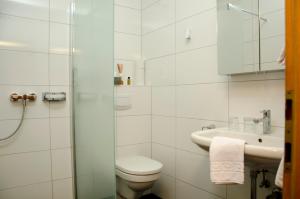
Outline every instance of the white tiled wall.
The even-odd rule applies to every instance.
[[[141,58],[141,0],[115,0],[115,65],[119,63],[124,65],[123,78],[125,85],[127,77],[131,77],[133,85],[129,86],[124,85],[115,87],[115,99],[119,96],[129,96],[130,100],[131,108],[127,110],[116,110],[116,137],[117,157],[133,155],[142,155],[150,157],[151,155],[151,87],[147,86],[135,86],[135,73],[137,60]]]
[[[11,199],[25,198],[30,199],[73,199],[73,177],[71,153],[70,98],[69,92],[70,88],[69,75],[69,10],[70,0],[37,0],[25,1],[1,0],[0,5],[0,82],[0,121],[1,137],[7,135],[16,128],[21,112],[21,104],[9,102],[9,95],[15,91],[21,94],[33,92],[37,93],[38,97],[36,101],[28,103],[24,122],[15,139],[0,146],[0,198]],[[67,101],[59,103],[42,102],[42,93],[46,91],[62,91],[67,92]]]
[[[146,84],[151,87],[151,125],[152,157],[162,162],[164,166],[161,177],[154,187],[152,191],[165,199],[204,198],[220,198],[235,199],[241,196],[250,198],[249,178],[246,179],[246,184],[242,186],[218,186],[210,183],[208,153],[202,150],[190,141],[190,133],[210,124],[214,124],[219,127],[226,126],[229,116],[239,116],[241,121],[244,116],[261,117],[260,110],[265,109],[272,109],[272,123],[277,136],[283,136],[284,116],[284,72],[278,72],[232,76],[219,76],[217,70],[217,34],[216,1],[212,0],[142,0],[142,54],[146,61]],[[191,40],[184,39],[187,28],[191,33]],[[262,196],[271,191],[269,190],[259,191],[259,198],[265,198]],[[270,5],[262,0],[263,6],[267,9]],[[280,0],[273,4],[280,9]],[[265,34],[273,33],[266,27]]]
[[[138,86],[122,87],[119,86],[115,92],[117,97],[121,94],[126,93],[130,98],[131,104],[131,108],[128,110],[122,110],[116,111],[116,136],[117,156],[139,155],[150,156],[151,152],[151,114],[151,87]]]

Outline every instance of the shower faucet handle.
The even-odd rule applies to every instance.
[[[29,94],[24,94],[23,96],[23,100],[35,101],[37,97],[35,93],[31,93]]]
[[[10,100],[14,102],[17,102],[18,100],[22,100],[26,101],[27,100],[31,101],[35,101],[37,97],[35,93],[26,94],[22,95],[20,95],[16,93],[12,93],[10,96]]]
[[[19,101],[17,100],[23,99],[23,96],[16,93],[12,93],[10,96],[10,100],[14,102]]]

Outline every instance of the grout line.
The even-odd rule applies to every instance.
[[[58,24],[70,26],[72,24],[68,23],[62,22],[51,20],[48,21],[51,23]]]
[[[152,99],[152,87],[151,85],[149,86],[150,92],[150,158],[153,159],[153,147],[152,143],[153,139],[153,132],[152,123],[153,125],[152,116],[152,106],[153,108]],[[144,9],[142,9],[142,2],[141,0],[141,4],[140,21],[140,32],[141,36],[140,40],[140,56],[142,60],[143,58],[143,25],[143,13]],[[146,64],[144,60],[144,83],[146,86]]]
[[[227,80],[223,80],[225,81],[213,81],[203,82],[187,83],[170,84],[154,85],[151,86],[153,87],[159,88],[162,87],[174,87],[187,86],[200,85],[215,84],[220,84],[227,83]]]
[[[163,55],[150,58],[146,58],[148,59],[145,61],[149,61],[157,59],[164,58],[170,56],[175,55],[175,53],[170,53]]]
[[[180,23],[193,17],[204,14],[204,13],[212,11],[217,8],[215,7],[211,7],[213,8],[209,8],[201,11],[189,16],[183,18],[178,20],[176,20],[176,16],[173,21],[169,23],[158,27],[150,31],[143,33],[143,32],[141,33],[143,37],[144,36],[160,30],[172,25],[174,25],[178,23]]]
[[[139,115],[119,115],[121,116],[117,115],[114,117],[119,118],[123,118],[126,117],[124,118],[131,117],[149,117],[150,116],[151,118],[151,114],[143,114]]]
[[[246,80],[229,80],[229,84],[236,83],[242,83],[257,82],[261,82],[276,81],[281,81],[286,79],[284,78],[270,78],[264,79],[267,77],[263,77],[263,79]]]
[[[246,40],[242,42],[245,44],[247,44],[260,41],[265,40],[272,39],[278,37],[285,37],[285,34],[283,33],[278,33],[276,34],[263,37],[261,35],[261,38]],[[253,35],[252,37],[254,37]]]
[[[24,122],[26,120],[44,120],[49,119],[49,117],[45,117],[43,118],[24,118]],[[21,119],[19,118],[17,119],[0,119],[0,122],[13,121],[18,121]]]
[[[142,145],[147,144],[151,144],[151,142],[140,142],[138,143],[126,144],[122,145],[124,144],[120,145],[116,145],[116,147],[122,147],[120,148],[124,147],[128,147]]]
[[[183,116],[172,116],[157,114],[152,114],[152,117],[162,117],[167,118],[182,119],[196,120],[210,122],[215,122],[227,124],[229,122],[226,120],[215,120],[200,118],[193,117]],[[272,125],[273,128],[284,128],[284,126]],[[229,108],[228,107],[228,112],[229,112]],[[229,114],[228,115],[227,117],[229,117]],[[228,96],[229,98],[229,95]]]
[[[267,61],[265,62],[261,62],[261,64],[274,64],[275,63],[279,65],[277,61]],[[281,70],[279,69],[275,69],[272,71]],[[266,72],[273,72],[271,71],[263,71]],[[260,63],[256,63],[254,64],[258,64]]]
[[[159,31],[168,27],[171,26],[175,25],[175,21],[172,21],[172,22],[161,26],[153,30],[149,31],[145,33],[142,33],[142,36],[147,36],[155,32]]]
[[[63,178],[53,179],[52,182],[62,181],[67,180],[73,179],[73,175],[72,177],[67,177]]]
[[[177,52],[175,51],[174,53],[170,53],[159,56],[155,56],[147,59],[147,61],[150,61],[159,59],[164,58],[169,56],[173,56],[179,54],[183,54],[199,50],[212,47],[217,47],[217,46],[216,42],[215,44],[206,45],[199,47],[185,50],[181,51],[177,51]],[[276,63],[276,61],[271,61],[273,62],[262,62],[265,63]],[[283,71],[279,69],[278,71]],[[134,60],[130,60],[128,61],[132,61]],[[252,72],[248,73],[251,74],[251,73]],[[117,57],[116,59],[118,59]]]
[[[50,183],[51,185],[51,180],[49,181],[42,181],[34,183],[27,184],[25,185],[21,185],[13,186],[8,188],[0,189],[0,191],[4,191],[14,189],[26,187],[34,185],[45,184],[46,183]]]
[[[161,1],[162,0],[156,0],[156,1],[143,8],[143,7],[141,4],[141,9],[142,11],[147,9],[151,7]]]
[[[177,46],[176,38],[177,36],[177,30],[176,32],[177,27],[177,23],[175,23],[174,28],[174,50],[175,54],[173,60],[174,58],[174,78],[175,84],[176,84],[178,80],[177,77],[177,58],[178,54],[176,54]],[[177,173],[177,152],[175,148],[174,159],[174,169],[175,181],[173,187],[174,185],[174,193],[175,199],[177,199],[176,183]],[[174,126],[174,145],[176,149],[178,143],[177,142],[177,122],[178,122],[176,118],[177,117],[175,117]],[[175,116],[178,114],[177,106],[178,108],[177,99],[177,90],[175,86],[175,92],[174,90],[175,95],[174,104],[174,116]],[[177,1],[175,1],[174,4],[174,17],[175,21],[177,17],[176,13],[177,9]]]
[[[48,52],[48,48],[47,51],[35,51],[26,49],[24,50],[15,49],[3,48],[1,47],[0,51],[1,49],[1,51],[16,52],[24,53],[31,54],[29,53],[34,54],[42,54],[47,55],[49,54]]]
[[[182,50],[178,51],[176,50],[174,54],[183,54],[199,50],[207,48],[214,48],[212,47],[216,48],[218,47],[217,43],[212,43],[210,44],[202,45],[198,47],[194,48],[186,49],[187,50]],[[224,74],[223,76],[225,76]]]
[[[176,20],[176,23],[180,23],[181,22],[189,19],[196,16],[212,11],[218,12],[216,10],[216,8],[218,7],[214,6],[212,7],[211,7],[204,9],[201,11],[188,16],[184,17],[180,19]]]
[[[151,137],[150,142],[151,142],[150,146],[151,150],[151,158],[153,158],[153,130],[152,126],[153,122],[153,116],[152,109],[153,105],[152,100],[153,91],[151,86],[150,103],[150,125]]]
[[[265,40],[272,39],[278,37],[285,37],[285,34],[283,33],[279,33],[277,34],[265,37],[262,36],[260,40],[263,41],[261,40]],[[259,40],[255,40],[253,41],[257,41]]]
[[[281,12],[285,12],[285,8],[280,8],[275,10],[274,10],[262,13],[260,13],[260,17],[261,16],[265,17],[265,15],[276,14],[274,13]]]
[[[221,196],[216,194],[217,193],[210,192],[206,190],[203,188],[201,188],[190,183],[184,180],[177,178],[175,179],[179,181],[180,181],[193,187],[200,190],[210,194],[211,195],[212,195],[221,199],[225,199],[226,198],[226,194],[225,197],[225,198]]]
[[[52,184],[52,182],[57,181],[61,181],[66,180],[73,179],[73,177],[66,177],[68,178],[63,178],[47,181],[42,181],[34,183],[32,183],[24,185],[19,185],[7,188],[1,189],[0,188],[0,192],[2,191],[6,191],[8,190],[22,188],[31,186],[36,185],[45,184],[47,183]]]
[[[229,126],[229,122],[230,112],[230,81],[228,77],[227,79],[227,119],[226,123],[227,121],[227,126]],[[227,191],[227,186],[226,189]]]
[[[36,153],[45,152],[50,152],[50,145],[48,149],[40,150],[35,150],[22,152],[18,152],[6,154],[1,154],[0,157],[9,156],[19,155],[24,154]]]
[[[129,9],[137,11],[140,11],[141,9],[128,6],[119,4],[118,3],[114,3],[114,7],[120,7]]]
[[[49,53],[47,52],[32,51],[28,50],[20,50],[1,48],[0,51],[6,51],[10,53],[16,53],[31,54],[40,54],[44,55]]]
[[[41,22],[49,23],[50,18],[50,14],[49,12],[48,15],[48,19],[44,19],[34,18],[22,16],[15,15],[3,12],[0,12],[0,16],[3,15],[1,16],[6,16],[14,18],[20,18],[24,20],[38,21]],[[50,6],[48,9],[50,13],[50,8]]]
[[[158,117],[172,118],[179,119],[185,119],[196,120],[210,122],[227,123],[229,121],[225,120],[213,120],[209,119],[199,118],[184,116],[171,116],[156,114],[152,115]],[[284,126],[272,125],[271,126],[271,127],[276,128],[284,128]],[[239,123],[242,124],[242,122]]]
[[[142,36],[143,28],[143,16],[142,9],[141,9],[139,15],[140,13],[140,17],[139,21],[140,19],[139,25],[140,23],[140,35],[139,33],[140,37],[140,56],[142,60],[143,56],[143,34]],[[145,81],[145,62],[144,64],[144,83]],[[141,6],[140,8],[142,8],[142,1],[141,0],[140,6]]]
[[[174,53],[176,54],[183,54],[199,50],[206,48],[213,48],[213,47],[217,48],[217,43],[213,43],[215,44],[211,44],[202,46],[195,48],[185,50],[181,51],[178,51]]]
[[[133,59],[120,58],[116,58],[115,56],[114,60],[117,61],[119,60],[120,61],[133,62],[133,63],[137,61]]]
[[[118,89],[119,89],[134,88],[136,89],[141,88],[150,89],[151,87],[151,85],[131,85],[129,86],[126,85],[122,86],[114,86]]]
[[[147,61],[155,60],[156,59],[163,58],[169,56],[175,55],[177,54],[181,54],[193,51],[199,50],[205,48],[214,47],[218,45],[215,44],[209,44],[211,45],[206,45],[195,48],[185,50],[181,51],[177,51],[177,53],[175,48],[175,52],[166,54],[159,56],[152,57],[147,59]]]
[[[48,117],[49,116],[45,117],[27,117],[23,119],[26,120],[35,120],[46,119],[50,119],[65,118],[69,118],[72,116],[52,116]],[[8,118],[6,119],[0,119],[0,123],[1,122],[9,121],[20,120],[19,118]],[[49,110],[49,105],[48,108]]]
[[[284,77],[272,78],[267,78],[267,77],[264,79],[256,79],[250,80],[252,79],[240,80],[232,80],[232,79],[221,81],[202,82],[189,83],[171,84],[152,85],[150,86],[155,88],[164,87],[172,87],[189,86],[204,85],[211,84],[209,85],[216,84],[224,84],[230,82],[228,83],[241,82],[250,82],[267,81],[281,81],[286,79]],[[254,76],[254,73],[250,73],[250,75],[253,74]],[[283,71],[278,71],[281,72]],[[260,74],[262,74],[261,72]]]
[[[176,154],[176,151],[180,151],[188,153],[192,153],[192,154],[204,157],[208,157],[208,154],[206,155],[199,152],[197,152],[181,148],[178,147],[165,144],[156,142],[154,140],[153,144],[159,145],[163,147],[172,149],[176,150],[175,152]]]
[[[1,16],[6,16],[14,18],[19,18],[25,20],[35,21],[48,23],[54,23],[66,25],[70,25],[68,23],[52,20],[50,18],[50,13],[49,11],[49,16],[48,20],[44,19],[35,18],[23,16],[20,16],[12,14],[1,12],[0,11],[0,16],[3,15]],[[50,11],[50,8],[49,9]]]
[[[42,87],[53,86],[57,87],[55,86],[60,87],[69,87],[73,85],[62,85],[56,84],[58,85],[54,84],[14,84],[0,83],[0,86],[14,86],[29,87],[27,86],[36,87]],[[47,78],[49,78],[49,73],[48,76]]]
[[[38,150],[31,150],[27,151],[19,152],[8,153],[0,154],[0,157],[9,156],[19,155],[24,154],[36,153],[45,152],[49,152],[47,151],[51,152],[51,150],[64,150],[73,148],[70,146],[63,147],[51,148],[51,146],[50,144],[48,149]]]
[[[133,59],[128,59],[118,58],[114,58],[115,61],[124,61],[131,62],[135,62],[135,60]]]
[[[0,51],[2,51],[15,52],[29,54],[39,54],[50,55],[48,54],[53,55],[69,56],[71,55],[63,53],[58,53],[48,52],[48,48],[46,51],[35,51],[26,49],[24,50],[14,49],[2,48],[1,46]]]
[[[51,189],[52,199],[54,199],[54,195],[53,182],[53,170],[52,166],[53,164],[53,160],[51,148],[52,147],[51,134],[51,120],[49,119],[49,127],[48,125],[49,131],[49,142],[50,152],[49,150],[50,156],[50,167],[51,185]],[[50,91],[50,72],[50,56],[49,51],[50,53],[51,39],[51,26],[50,22],[48,22],[48,83],[49,85],[48,90]],[[50,102],[48,102],[48,116],[50,119],[51,114],[50,113],[51,105],[50,107]],[[50,21],[50,13],[51,9],[50,8],[51,4],[49,0],[49,19]]]
[[[115,30],[114,33],[121,34],[129,35],[133,36],[140,37],[143,35],[135,33],[124,32]]]
[[[61,147],[57,147],[51,148],[50,149],[54,151],[55,150],[61,150],[72,149],[73,148],[70,144],[70,146]]]

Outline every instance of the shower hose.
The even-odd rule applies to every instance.
[[[24,118],[26,107],[26,100],[22,99],[22,115],[19,123],[17,127],[12,133],[5,137],[1,138],[0,137],[0,142],[6,141],[10,139],[15,136],[22,125]]]

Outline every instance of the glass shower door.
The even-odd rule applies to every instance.
[[[74,0],[72,8],[73,17],[72,24],[72,42],[73,54],[72,58],[73,66],[73,83],[74,87],[73,92],[74,136],[74,150],[76,182],[76,194],[78,199],[102,199],[115,198],[115,161],[114,152],[115,148],[114,127],[113,78],[113,58],[114,54],[113,47],[113,37],[114,33],[113,20],[113,1],[109,0]]]

